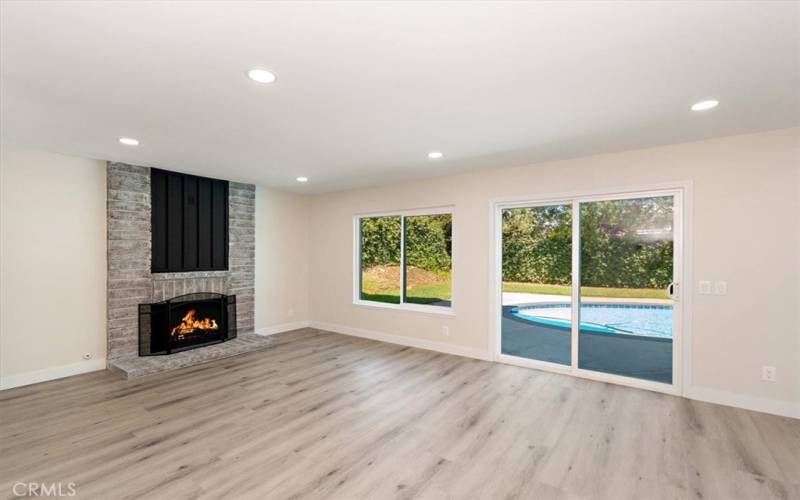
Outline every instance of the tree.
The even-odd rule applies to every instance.
[[[400,235],[401,229],[401,220],[399,216],[389,216],[385,217],[361,218],[361,264],[363,269],[379,265],[399,265],[401,253],[400,249],[401,241]]]
[[[406,240],[406,253],[407,265],[438,273],[450,272],[451,266],[451,252],[452,216],[448,214],[441,214],[437,215],[410,216],[405,218]]]
[[[671,196],[585,203],[581,204],[581,284],[587,286],[631,288],[664,288],[672,281],[673,267],[673,208]]]
[[[645,198],[581,203],[581,283],[586,286],[642,288],[665,288],[672,280],[673,258],[672,197]],[[508,209],[503,211],[503,280],[549,284],[569,284],[571,280],[572,213],[570,204],[553,206]]]
[[[451,268],[452,242],[452,216],[448,214],[405,216],[405,251],[407,265],[439,273],[449,272]],[[401,218],[397,216],[361,218],[361,264],[364,269],[379,265],[387,266],[400,264],[401,252]]]
[[[556,284],[566,284],[570,283],[571,263],[571,207],[567,205],[509,209],[503,211],[503,278],[507,281],[514,281]]]

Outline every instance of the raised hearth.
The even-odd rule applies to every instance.
[[[131,356],[109,360],[108,365],[109,370],[126,378],[134,378],[209,362],[267,348],[274,342],[273,337],[251,334],[240,334],[237,338],[221,343],[206,346],[200,349],[196,349],[180,352],[167,356],[149,356],[145,357]]]

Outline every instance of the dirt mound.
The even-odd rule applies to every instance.
[[[401,266],[375,266],[364,270],[363,278],[364,282],[370,284],[370,288],[376,291],[387,291],[396,290],[401,282]],[[447,282],[447,278],[423,269],[412,267],[408,267],[408,274],[407,278],[409,287],[411,289],[416,286],[425,286]]]

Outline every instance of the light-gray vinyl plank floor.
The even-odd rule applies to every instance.
[[[13,497],[12,485],[17,482],[76,483],[77,498],[257,498],[412,498],[659,499],[690,498],[721,499],[800,498],[800,421],[581,379],[306,329],[275,336],[273,345],[264,350],[139,379],[125,381],[106,371],[0,392],[0,498]]]

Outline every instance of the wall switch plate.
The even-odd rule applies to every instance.
[[[443,326],[442,328],[442,332],[443,336],[449,337],[450,335],[450,333],[449,326]]]
[[[699,293],[702,294],[711,294],[711,282],[709,281],[699,281]]]
[[[776,380],[776,368],[772,366],[762,366],[762,378],[764,381],[775,382]]]
[[[727,283],[724,281],[715,281],[714,286],[714,293],[717,295],[726,295],[727,293]]]

